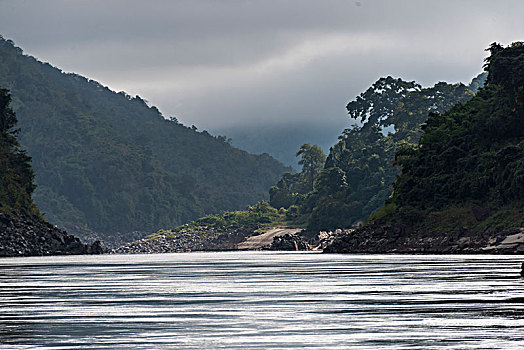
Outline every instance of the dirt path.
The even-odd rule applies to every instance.
[[[286,228],[276,228],[262,234],[254,236],[249,237],[245,241],[238,244],[237,249],[242,250],[254,250],[259,249],[263,247],[272,243],[274,237],[279,236],[286,234],[295,234],[301,231],[301,229],[292,228],[294,229]]]

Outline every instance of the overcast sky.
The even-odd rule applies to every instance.
[[[77,0],[0,0],[0,34],[12,40],[26,52],[67,72],[75,72],[98,81],[116,91],[123,90],[133,96],[137,94],[159,108],[166,117],[175,116],[184,124],[210,130],[230,125],[305,122],[313,124],[328,123],[338,125],[353,124],[346,117],[345,105],[380,77],[388,75],[418,82],[427,87],[439,81],[466,82],[481,71],[486,48],[493,40],[505,44],[524,39],[524,1],[396,0],[371,1],[299,0],[189,0],[185,1]]]

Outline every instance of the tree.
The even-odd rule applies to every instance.
[[[303,177],[310,191],[313,189],[313,185],[316,178],[319,173],[323,168],[326,160],[326,156],[320,146],[316,145],[311,146],[311,145],[306,143],[301,146],[299,150],[296,154],[297,157],[301,155],[301,160],[297,163],[302,166],[302,171]]]
[[[448,84],[441,81],[431,88],[421,88],[418,84],[388,77],[380,79],[369,89],[347,105],[348,112],[351,118],[362,121],[363,125],[346,129],[339,138],[339,142],[331,148],[324,170],[318,178],[315,189],[308,198],[308,203],[301,208],[302,212],[312,213],[307,226],[311,230],[322,230],[349,226],[365,219],[373,212],[382,206],[384,202],[392,193],[392,186],[398,171],[393,165],[394,153],[400,146],[417,142],[422,132],[421,126],[431,113],[443,113],[457,103],[463,103],[475,95],[468,87],[462,84]],[[386,135],[384,128],[390,129]]]
[[[487,85],[473,98],[463,105],[458,104],[445,113],[432,113],[422,127],[423,133],[417,146],[399,148],[394,160],[403,169],[395,182],[393,196],[388,200],[399,208],[408,206],[426,210],[438,210],[453,205],[460,206],[473,201],[483,205],[497,207],[517,202],[521,202],[524,194],[524,86],[524,45],[517,42],[506,48],[494,43],[488,48],[492,55],[487,59],[485,68],[488,72]]]
[[[318,145],[303,144],[295,156],[302,156],[298,164],[303,166],[301,173],[292,173],[288,172],[283,174],[276,186],[271,187],[269,191],[270,197],[270,205],[276,208],[287,208],[293,205],[300,205],[308,193],[313,191],[314,183],[324,166],[326,160],[326,156],[322,150]]]
[[[24,150],[21,150],[16,136],[20,130],[15,128],[17,121],[16,115],[9,105],[12,99],[7,89],[0,89],[0,209],[6,211],[16,210],[26,214],[39,214],[32,200],[31,195],[35,188],[33,181],[34,175],[30,163],[31,159]]]
[[[396,107],[399,101],[409,93],[421,90],[421,86],[413,81],[411,82],[403,81],[401,78],[395,79],[390,76],[385,78],[381,78],[377,81],[369,88],[346,106],[349,116],[353,119],[362,123],[364,129],[374,126],[387,126],[391,124],[389,117],[393,116]]]

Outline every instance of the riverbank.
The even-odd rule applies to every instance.
[[[0,257],[33,256],[56,255],[102,254],[109,251],[98,241],[91,244],[84,244],[76,237],[65,232],[37,217],[26,217],[13,213],[12,214],[0,213]]]
[[[120,254],[141,254],[164,253],[186,252],[197,251],[223,251],[246,250],[310,250],[310,246],[306,242],[299,234],[302,229],[294,228],[278,227],[263,232],[242,228],[220,230],[213,228],[203,228],[189,232],[182,232],[175,235],[171,234],[159,234],[141,239],[127,244],[113,250],[113,253]]]
[[[502,230],[487,230],[480,233],[464,227],[459,227],[449,232],[439,232],[434,230],[420,229],[412,226],[399,224],[388,225],[371,224],[355,230],[343,230],[324,249],[324,253],[373,253],[377,254],[384,253],[411,254],[415,253],[438,254],[524,254],[524,228],[520,227]]]

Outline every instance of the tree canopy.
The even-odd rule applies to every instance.
[[[270,204],[286,208],[292,205],[298,206],[298,211],[307,224],[309,231],[327,230],[352,226],[365,219],[383,205],[392,192],[392,185],[398,172],[393,163],[396,151],[404,145],[417,143],[422,131],[421,126],[431,113],[444,112],[457,103],[464,103],[474,96],[474,92],[463,84],[450,84],[440,82],[431,87],[423,88],[415,82],[408,82],[388,76],[380,79],[346,106],[350,118],[361,123],[345,130],[339,138],[339,142],[332,147],[322,169],[315,176],[314,185],[304,188],[297,186],[299,175],[285,174],[278,184],[270,190]],[[482,74],[475,81],[477,89],[483,82]]]
[[[522,200],[524,191],[524,43],[517,42],[505,48],[498,44],[492,44],[489,49],[491,55],[486,61],[485,69],[488,73],[487,84],[476,96],[463,105],[457,105],[444,114],[432,113],[423,127],[423,133],[418,144],[404,146],[395,154],[395,161],[403,170],[394,185],[394,192],[390,202],[398,206],[411,206],[429,210],[439,209],[451,205],[459,205],[473,200],[486,205],[493,203],[500,205]]]

